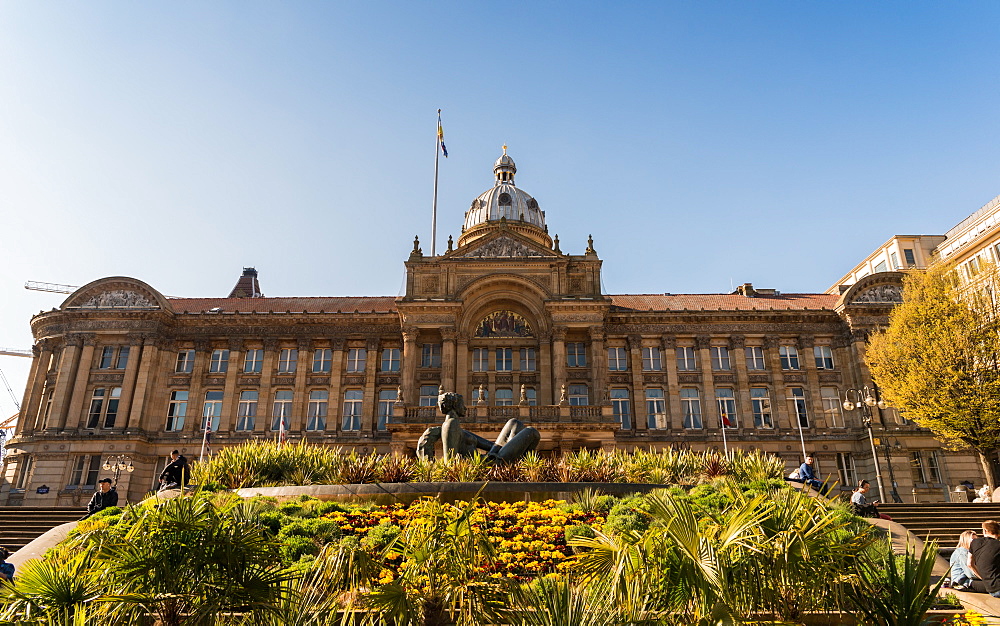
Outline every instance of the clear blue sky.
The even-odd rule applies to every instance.
[[[257,266],[266,295],[397,295],[414,233],[429,253],[435,110],[442,107],[450,158],[441,164],[439,243],[458,233],[464,209],[492,183],[491,167],[505,141],[518,165],[517,184],[536,197],[566,252],[581,253],[593,232],[608,293],[723,292],[743,281],[788,292],[822,291],[892,234],[942,233],[999,193],[998,93],[1000,4],[993,2],[434,2],[1,2],[0,10],[0,346],[28,348],[30,315],[59,304],[63,296],[24,291],[26,279],[79,285],[107,275],[133,275],[174,296],[227,295],[244,265]],[[28,360],[0,356],[0,367],[21,395]],[[0,416],[14,413],[11,399],[0,390]]]

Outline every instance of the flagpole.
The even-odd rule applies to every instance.
[[[431,251],[431,256],[436,256],[436,224],[437,210],[439,158],[441,138],[440,134],[441,123],[440,119],[441,109],[438,109],[438,132],[436,133],[435,146],[434,177],[432,216]]]
[[[724,453],[728,458],[728,445],[726,435],[726,425],[725,423],[728,419],[725,413],[720,414],[720,423],[722,431],[722,435],[724,446]]]
[[[202,461],[204,458],[207,439],[207,429],[210,422],[206,421],[203,430],[203,439],[201,448],[199,456],[199,461]],[[210,417],[203,418],[209,420],[212,418]]]

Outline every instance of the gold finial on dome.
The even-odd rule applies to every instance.
[[[503,154],[506,155],[507,147],[507,145],[505,144],[502,146]]]

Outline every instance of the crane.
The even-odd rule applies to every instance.
[[[24,288],[28,290],[56,293],[69,294],[74,293],[80,287],[71,285],[55,283],[51,283],[36,281],[25,281]],[[164,297],[171,299],[178,298],[177,296],[164,295]]]
[[[13,356],[31,358],[34,356],[31,350],[12,349],[4,348],[0,348],[0,356]]]

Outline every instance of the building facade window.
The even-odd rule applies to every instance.
[[[387,430],[387,424],[392,422],[393,409],[397,399],[397,389],[383,389],[379,391],[378,417],[377,430],[382,431]]]
[[[621,424],[621,428],[627,430],[631,430],[631,415],[629,395],[629,390],[624,388],[611,388],[609,393],[614,415],[617,421]]]
[[[885,272],[887,269],[887,263],[884,259],[875,265],[874,270],[875,273]]]
[[[779,346],[779,354],[782,370],[800,370],[799,361],[797,348],[795,346],[785,345]]]
[[[913,249],[903,249],[904,259],[906,263],[908,268],[913,268],[916,264],[915,257]]]
[[[485,348],[475,348],[472,352],[472,370],[475,372],[483,372],[488,371],[489,363],[489,349]]]
[[[895,252],[891,252],[890,257],[891,265],[893,270],[898,270],[902,269],[898,259],[898,254]]]
[[[97,369],[126,369],[130,350],[130,346],[122,346],[118,347],[110,346],[103,346]]]
[[[110,346],[104,346],[102,352],[97,369],[111,369],[114,358],[115,347]]]
[[[98,453],[97,455],[82,455],[77,457],[67,486],[86,487],[96,487],[101,465],[101,457]]]
[[[202,429],[209,427],[212,432],[218,432],[220,424],[224,399],[224,391],[220,390],[210,390],[205,393],[205,400],[203,405],[202,420]]]
[[[703,429],[699,390],[695,388],[681,388],[680,393],[681,405],[683,416],[683,424],[685,429]]]
[[[697,365],[695,349],[694,347],[685,346],[676,348],[677,369],[680,371],[693,371],[697,370]]]
[[[659,347],[644,347],[642,351],[643,367],[643,371],[662,371],[662,365],[661,352]]]
[[[734,389],[729,388],[716,388],[716,397],[720,420],[720,426],[727,428],[738,428],[737,412]]]
[[[179,431],[183,429],[186,414],[189,395],[189,391],[185,390],[176,390],[171,392],[170,398],[168,404],[167,414],[166,431]]]
[[[437,406],[437,401],[439,388],[438,385],[421,385],[419,393],[419,406],[424,407],[432,407]]]
[[[191,349],[179,351],[177,357],[175,365],[175,372],[180,373],[191,373],[193,370],[195,355],[195,350]]]
[[[344,398],[342,429],[344,431],[360,431],[363,401],[363,390],[357,389],[350,389],[345,391]]]
[[[608,359],[608,367],[609,371],[628,371],[628,357],[626,349],[623,347],[607,347]]]
[[[928,483],[927,474],[922,459],[920,451],[911,451],[911,467],[913,475],[913,479],[914,483]]]
[[[712,346],[710,350],[712,362],[712,367],[714,371],[727,371],[731,370],[731,365],[729,351],[728,347],[720,346]]]
[[[209,370],[210,373],[225,373],[228,371],[229,353],[229,349],[214,349],[211,355]]]
[[[331,373],[332,355],[332,349],[328,348],[320,348],[318,349],[314,349],[312,369],[313,373]]]
[[[570,384],[568,391],[568,399],[570,406],[580,406],[589,405],[589,390],[587,384]]]
[[[817,369],[831,370],[834,369],[834,365],[833,352],[831,346],[814,346],[814,354],[815,364]]]
[[[526,401],[528,406],[537,406],[537,395],[535,387],[524,387],[524,392]]]
[[[30,455],[23,455],[19,457],[19,463],[12,486],[15,490],[23,490],[27,488],[30,480],[31,471],[33,464],[33,457]]]
[[[930,483],[939,484],[944,483],[940,469],[940,464],[937,450],[928,450],[926,458],[927,462],[926,466],[927,470],[927,476]]]
[[[347,368],[347,372],[354,373],[365,372],[367,361],[367,350],[364,348],[352,348],[348,350]]]
[[[297,368],[297,362],[298,350],[295,348],[287,348],[279,350],[278,373],[294,373]]]
[[[941,484],[943,482],[940,470],[940,462],[936,451],[932,450],[925,450],[923,451],[915,450],[911,452],[911,466],[913,473],[913,478],[915,483],[928,484]]]
[[[586,367],[587,363],[586,354],[586,347],[584,343],[580,342],[571,342],[566,344],[567,358],[567,367]]]
[[[257,390],[243,390],[240,394],[237,415],[236,431],[252,431],[254,428],[259,395]]]
[[[773,428],[773,420],[771,406],[768,389],[761,387],[754,387],[750,389],[751,405],[755,428],[762,429],[769,429]]]
[[[328,390],[312,390],[309,395],[309,399],[307,409],[307,418],[306,431],[325,431],[328,410],[329,394]]]
[[[384,348],[382,352],[381,365],[381,371],[386,372],[400,372],[400,350],[397,348]]]
[[[788,390],[790,394],[789,400],[792,406],[792,414],[797,417],[799,426],[803,428],[809,428],[809,422],[804,388],[799,387],[790,387]]]
[[[499,388],[495,390],[494,401],[495,406],[511,406],[514,404],[513,397],[513,391],[509,388]]]
[[[123,346],[118,349],[118,352],[114,368],[122,370],[127,368],[130,351],[130,346]]]
[[[496,371],[513,371],[513,352],[512,348],[497,348],[495,352],[496,358]]]
[[[262,371],[263,359],[263,349],[248,349],[245,354],[243,371],[246,373],[259,373]]]
[[[527,372],[532,372],[536,370],[536,348],[520,348],[520,371]]]
[[[277,432],[283,430],[288,431],[290,427],[290,421],[292,412],[293,400],[293,391],[289,390],[279,390],[275,392],[272,408],[272,413],[271,430]],[[284,426],[281,425],[284,421]]]
[[[751,371],[761,371],[766,369],[766,363],[764,353],[764,348],[759,346],[745,347],[745,357],[747,369]]]
[[[114,428],[117,417],[121,395],[121,386],[112,388],[95,388],[93,394],[88,414],[87,429],[93,429],[103,425],[103,428]]]
[[[822,408],[829,427],[842,428],[845,426],[841,410],[842,406],[838,389],[833,387],[821,387]]]
[[[663,430],[669,427],[666,414],[664,393],[662,389],[658,388],[647,388],[645,391],[645,396],[647,419],[647,425],[649,429]]]
[[[434,343],[426,343],[421,345],[421,367],[426,368],[441,368],[441,345]]]
[[[837,462],[839,478],[842,486],[852,486],[858,484],[857,474],[854,459],[851,453],[837,452]]]

